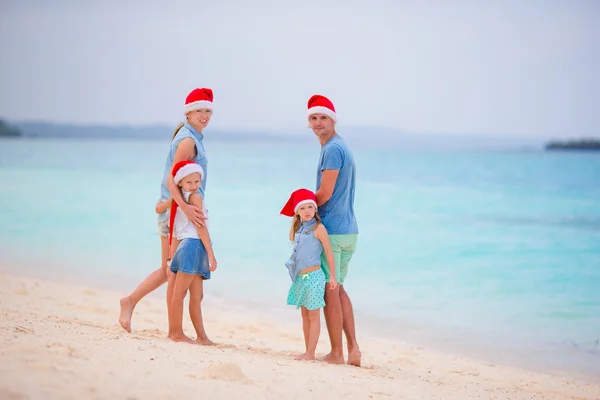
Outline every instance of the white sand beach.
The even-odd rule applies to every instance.
[[[215,348],[171,342],[166,339],[166,311],[162,299],[157,296],[142,300],[135,312],[132,334],[125,332],[117,322],[121,293],[104,291],[38,279],[2,274],[0,278],[0,306],[3,321],[0,332],[0,399],[150,399],[177,398],[238,399],[294,399],[317,398],[378,399],[600,399],[600,385],[518,369],[412,347],[379,339],[362,336],[363,366],[359,368],[293,360],[293,356],[304,349],[300,326],[285,324],[246,313],[206,306],[204,311],[206,327],[211,339],[219,343]],[[321,355],[328,349],[324,323],[318,351]],[[193,334],[189,320],[184,318],[186,332]]]

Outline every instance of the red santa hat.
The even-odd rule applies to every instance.
[[[311,97],[308,101],[308,111],[307,116],[310,120],[310,116],[314,114],[322,114],[327,116],[333,120],[334,124],[337,123],[337,120],[335,108],[333,104],[327,97],[317,94]]]
[[[289,199],[283,208],[280,213],[286,216],[293,217],[300,206],[304,204],[311,203],[317,208],[316,198],[315,193],[307,189],[298,189],[292,193]]]
[[[173,178],[176,184],[178,184],[184,178],[191,174],[195,173],[199,173],[201,181],[204,177],[204,172],[201,166],[193,161],[188,160],[184,160],[177,163],[174,167],[172,172]]]
[[[175,164],[172,171],[172,175],[175,182],[177,185],[184,178],[194,173],[199,173],[201,181],[204,177],[204,173],[202,167],[198,164],[193,161],[189,160],[184,160]],[[171,245],[172,241],[173,230],[175,217],[177,210],[178,204],[173,200],[171,205],[169,225],[169,245]]]
[[[188,112],[200,109],[208,109],[212,110],[213,102],[213,90],[206,88],[197,88],[192,90],[186,98],[184,108],[184,114],[187,114]]]

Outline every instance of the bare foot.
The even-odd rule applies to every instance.
[[[119,322],[123,329],[130,333],[131,333],[131,319],[133,311],[133,308],[128,297],[124,297],[120,299],[120,309]]]
[[[314,354],[310,354],[304,353],[294,358],[296,360],[315,360],[315,356]]]
[[[202,338],[198,337],[195,342],[197,344],[207,346],[216,346],[214,345],[216,344],[206,337]]]
[[[349,350],[348,355],[348,359],[347,364],[352,365],[358,367],[360,367],[361,363],[361,358],[362,354],[358,348],[357,349]]]
[[[345,364],[343,357],[343,355],[337,356],[333,355],[332,353],[328,353],[326,356],[319,358],[320,361],[324,361],[331,364]]]
[[[183,342],[193,344],[195,343],[192,339],[186,336],[186,335],[182,333],[180,334],[172,334],[170,338],[172,341],[177,342]]]

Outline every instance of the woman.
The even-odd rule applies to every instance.
[[[188,219],[198,226],[203,226],[205,218],[203,211],[197,207],[185,202],[171,174],[173,168],[179,161],[190,160],[195,162],[201,166],[204,172],[204,178],[198,191],[204,200],[207,177],[207,159],[203,143],[203,130],[209,123],[212,115],[213,93],[211,89],[205,88],[196,88],[188,95],[185,102],[184,111],[186,122],[179,125],[174,133],[165,165],[161,188],[161,198],[159,203],[167,203],[171,197],[186,215]],[[162,262],[161,267],[147,276],[130,295],[123,297],[120,301],[120,311],[119,322],[126,331],[131,332],[131,318],[135,307],[140,300],[166,282],[170,281],[167,289],[167,308],[170,309],[170,302],[172,289],[171,278],[173,274],[168,269],[167,264],[170,252],[169,243],[169,214],[168,207],[164,207],[168,209],[158,215],[158,230],[161,237],[161,250]],[[169,338],[171,333],[171,327],[169,327]],[[175,248],[178,243],[174,243]]]

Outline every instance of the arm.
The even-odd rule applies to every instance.
[[[164,202],[162,202],[159,200],[156,205],[155,210],[157,214],[161,214],[168,210],[172,203],[173,199],[173,197],[171,197]]]
[[[317,201],[317,205],[320,206],[327,202],[331,197],[339,174],[339,170],[333,170],[330,169],[322,171],[322,177],[320,186],[315,194]]]
[[[196,227],[198,235],[204,246],[207,252],[209,259],[209,268],[211,272],[217,269],[217,263],[214,254],[208,230],[206,226],[198,226]],[[193,193],[189,198],[191,204],[202,210],[203,204],[202,197],[197,193]]]
[[[319,167],[322,172],[320,187],[318,188],[316,193],[317,205],[321,206],[327,202],[332,196],[339,173],[344,164],[345,156],[343,149],[340,146],[334,145],[325,149],[321,164]]]
[[[329,289],[335,289],[337,286],[335,263],[334,257],[327,231],[323,225],[324,224],[319,224],[315,230],[314,235],[321,241],[326,257],[330,270],[330,274]]]
[[[167,185],[173,199],[193,224],[197,226],[204,226],[204,220],[206,219],[201,209],[198,208],[185,202],[178,187],[175,183],[170,173],[167,179]],[[176,151],[171,169],[179,162],[185,160],[191,160],[194,156],[195,144],[192,138],[185,138],[179,143]]]

